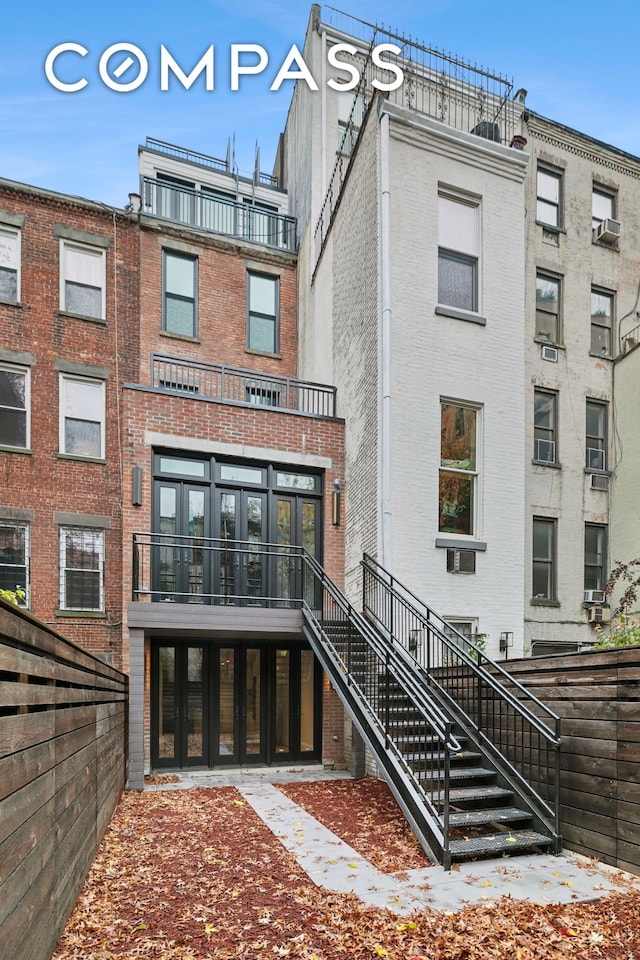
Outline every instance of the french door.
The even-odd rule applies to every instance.
[[[217,574],[215,590],[223,603],[237,605],[262,605],[266,596],[267,562],[261,544],[267,541],[267,492],[220,488],[216,492],[216,519],[221,543],[216,565]],[[244,545],[240,548],[225,548],[225,542],[242,541]]]
[[[152,746],[152,763],[154,767],[168,766],[181,768],[206,764],[209,751],[208,742],[208,710],[209,698],[207,694],[208,658],[207,644],[191,643],[165,643],[154,646],[152,653],[152,715],[151,724]]]
[[[182,602],[203,602],[203,595],[209,592],[209,578],[210,556],[204,548],[203,538],[209,536],[208,497],[208,488],[181,482],[162,481],[155,484],[155,511],[157,519],[156,530],[160,534],[159,545],[154,554],[154,582],[157,586],[158,599]]]

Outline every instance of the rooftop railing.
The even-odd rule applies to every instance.
[[[336,387],[280,376],[275,376],[247,369],[153,353],[152,358],[152,386],[170,392],[197,398],[212,399],[247,406],[257,406],[291,412],[308,416],[331,419],[336,417]]]
[[[296,219],[280,213],[275,209],[248,198],[238,201],[205,189],[197,190],[172,184],[144,176],[141,183],[142,212],[160,218],[198,228],[204,231],[242,239],[293,252],[296,250]]]
[[[232,162],[230,152],[224,160],[153,138],[147,137],[145,143],[147,148],[160,152],[184,161],[232,175],[238,175],[242,179],[252,179],[257,184],[268,186],[277,187],[278,183],[277,177],[255,169],[253,178],[244,177],[240,175]]]

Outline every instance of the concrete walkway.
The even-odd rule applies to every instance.
[[[275,787],[275,783],[349,779],[348,773],[331,771],[315,766],[299,768],[264,768],[205,771],[182,776],[179,783],[145,787],[149,790],[184,789],[195,786],[235,786],[316,885],[337,892],[354,892],[366,905],[386,908],[397,914],[406,914],[426,906],[432,909],[455,912],[470,903],[492,902],[503,896],[544,904],[587,901],[628,888],[640,890],[640,879],[572,853],[555,856],[545,854],[463,863],[449,873],[438,865],[394,875],[384,874]]]

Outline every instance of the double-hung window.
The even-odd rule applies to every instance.
[[[557,392],[535,388],[534,393],[534,461],[540,463],[557,464]]]
[[[279,349],[279,277],[270,275],[248,272],[248,302],[247,345],[249,349],[267,353],[277,353]]]
[[[62,526],[60,530],[60,609],[65,610],[94,611],[104,611],[104,530],[85,527],[70,527]]]
[[[163,250],[163,329],[170,333],[191,337],[197,337],[197,296],[198,262],[195,256]]]
[[[30,370],[17,366],[0,364],[0,445],[24,449],[28,448],[30,443]]]
[[[586,469],[590,471],[607,471],[608,419],[608,406],[606,402],[589,399],[586,402]]]
[[[105,458],[105,381],[61,374],[60,381],[60,452],[72,456],[101,459]]]
[[[15,591],[18,587],[24,592],[25,598],[19,601],[21,605],[29,605],[29,525],[0,519],[0,589]]]
[[[20,230],[5,226],[0,224],[0,300],[19,303],[20,297],[20,283],[21,237]]]
[[[562,173],[539,166],[537,170],[537,194],[536,217],[537,221],[553,227],[560,228],[562,224]]]
[[[602,186],[594,185],[592,193],[592,227],[594,230],[606,219],[616,219],[616,205],[617,195],[615,190],[610,190]]]
[[[478,409],[452,401],[442,401],[441,406],[441,452],[439,478],[439,532],[471,536],[475,534],[478,472],[477,459]]]
[[[538,272],[536,276],[536,338],[543,341],[557,344],[561,342],[561,282],[560,278]]]
[[[591,320],[590,353],[607,357],[611,356],[614,302],[614,294],[603,290],[591,288]]]
[[[478,312],[479,296],[479,283],[478,226],[479,208],[477,203],[440,194],[439,198],[438,221],[438,301],[441,305],[473,312]]]
[[[584,553],[584,589],[602,591],[606,584],[606,563],[607,529],[606,525],[586,523],[585,528]]]
[[[556,521],[552,519],[533,517],[533,574],[532,595],[535,600],[555,600],[556,595],[555,576],[556,538]]]
[[[105,253],[103,249],[84,246],[61,240],[61,307],[63,311],[94,319],[105,320]]]

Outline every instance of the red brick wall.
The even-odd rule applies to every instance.
[[[133,376],[137,365],[138,261],[138,229],[124,216],[62,197],[0,186],[0,209],[26,216],[22,237],[21,303],[17,306],[0,303],[0,347],[34,353],[37,361],[31,369],[31,454],[0,451],[0,505],[34,510],[35,518],[31,526],[31,609],[38,618],[55,623],[65,636],[94,653],[111,654],[115,665],[121,666],[121,575],[122,567],[120,453],[118,419],[119,383]],[[54,512],[108,516],[111,524],[105,535],[105,586],[106,618],[58,617],[59,539]],[[106,464],[59,458],[59,373],[53,368],[56,358],[108,367],[109,377],[106,383]],[[59,275],[60,239],[53,234],[55,223],[109,236],[112,244],[106,252],[106,325],[60,314]],[[116,339],[120,358],[116,361]]]

